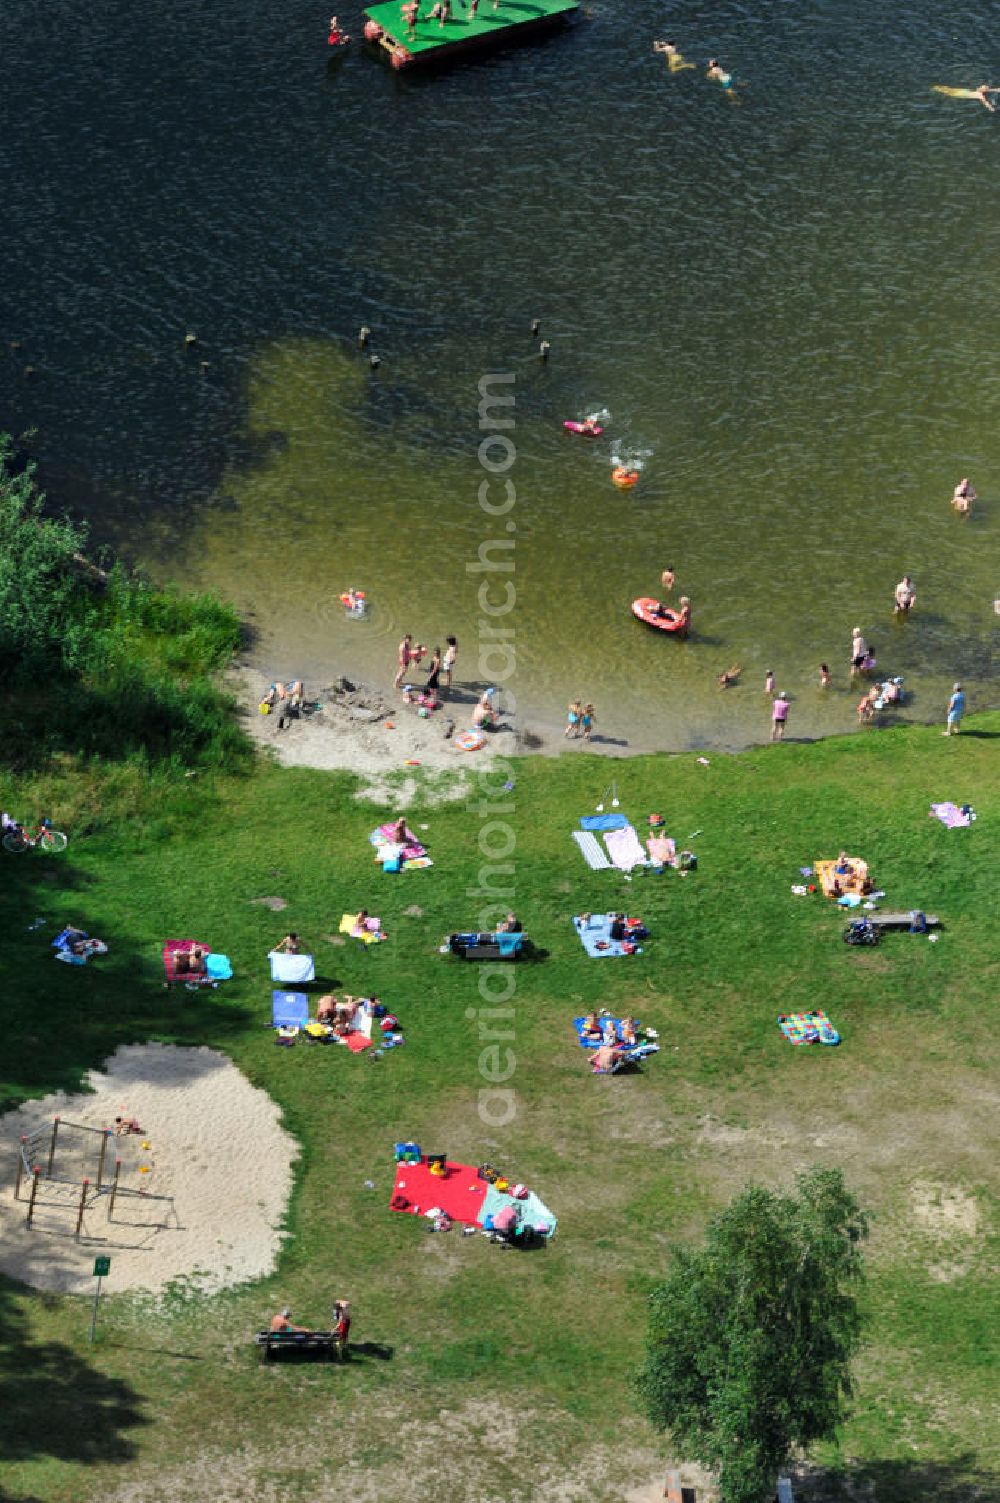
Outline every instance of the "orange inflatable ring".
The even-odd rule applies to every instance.
[[[460,733],[454,737],[454,743],[459,750],[466,751],[480,750],[485,743],[486,738],[483,732],[478,730],[469,730]]]
[[[620,466],[613,470],[611,476],[612,483],[620,488],[629,488],[636,484],[639,478],[639,472]]]

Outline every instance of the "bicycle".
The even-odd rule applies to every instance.
[[[7,828],[1,843],[8,852],[19,853],[40,846],[42,850],[52,853],[64,851],[68,844],[68,838],[64,833],[52,829],[49,820],[42,820],[35,829],[17,824]]]

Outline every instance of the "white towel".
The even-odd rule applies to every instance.
[[[609,868],[611,864],[594,835],[588,831],[573,831],[572,835],[589,867],[595,870]]]
[[[272,980],[287,985],[315,980],[314,958],[310,955],[288,954],[280,952],[269,952]]]
[[[629,824],[620,829],[609,831],[605,836],[605,843],[613,864],[619,869],[627,872],[638,866],[648,864],[648,858],[640,843],[634,827]]]

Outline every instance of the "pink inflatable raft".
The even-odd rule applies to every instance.
[[[603,427],[598,423],[589,421],[583,422],[571,420],[564,420],[564,428],[568,431],[585,436],[600,436],[603,432]]]

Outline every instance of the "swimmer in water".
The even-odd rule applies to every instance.
[[[717,58],[711,58],[708,63],[706,77],[710,80],[719,82],[724,90],[728,91],[733,88],[734,82],[732,74],[723,69]]]
[[[686,61],[671,41],[667,40],[654,40],[653,45],[653,51],[664,56],[670,72],[675,73],[689,69],[694,69],[695,65]]]
[[[991,112],[996,112],[996,107],[990,100],[988,96],[992,94],[1000,93],[1000,89],[983,84],[978,87],[975,92],[975,97]]]

